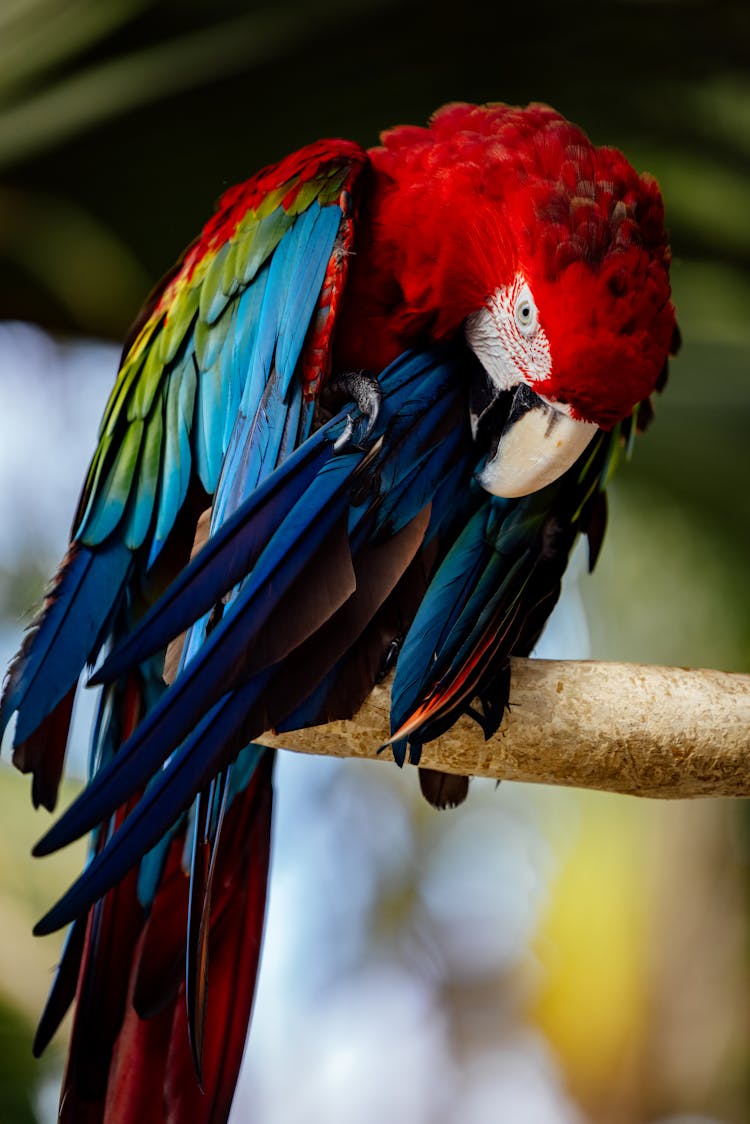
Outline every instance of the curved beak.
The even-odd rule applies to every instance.
[[[510,410],[500,432],[492,440],[486,462],[477,475],[478,483],[493,495],[509,498],[521,497],[537,491],[556,480],[577,460],[599,429],[596,424],[574,419],[556,409],[533,392],[526,384],[522,384],[514,392]],[[471,407],[472,428],[475,434],[480,421],[486,414],[489,421],[491,406],[485,389],[478,411],[474,400]]]

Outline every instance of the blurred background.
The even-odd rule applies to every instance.
[[[150,287],[198,231],[222,189],[311,139],[340,135],[371,145],[389,124],[423,121],[446,100],[549,101],[601,142],[617,145],[663,184],[674,253],[674,289],[685,343],[653,426],[611,488],[611,523],[599,569],[590,580],[580,557],[539,654],[750,670],[750,473],[750,6],[718,0],[537,0],[536,5],[392,0],[201,0],[2,0],[0,18],[0,654],[6,663],[47,577],[59,560],[124,333]],[[267,1124],[739,1124],[750,1119],[748,812],[742,803],[706,801],[663,804],[605,795],[476,783],[463,809],[439,816],[417,798],[415,776],[383,765],[287,757],[281,760],[268,926],[255,1016],[233,1120]],[[0,1120],[9,1124],[54,1120],[64,1041],[37,1065],[30,1057],[30,1041],[59,950],[53,939],[33,940],[30,927],[83,861],[80,851],[33,863],[28,850],[48,819],[30,808],[27,782],[5,765],[0,775]],[[71,756],[71,792],[83,770],[88,706],[81,706]]]

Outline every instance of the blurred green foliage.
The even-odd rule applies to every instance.
[[[47,863],[31,863],[29,859],[31,847],[42,829],[39,813],[33,814],[29,801],[29,781],[3,764],[0,768],[0,817],[2,845],[0,849],[0,915],[3,939],[0,944],[0,1120],[5,1124],[25,1124],[36,1120],[36,1092],[46,1079],[56,1080],[61,1061],[59,1041],[39,1062],[32,1057],[31,1046],[34,1031],[62,944],[62,933],[46,943],[31,938],[31,929],[35,921],[58,892],[61,885],[70,881],[80,869],[84,860],[85,846],[78,845]],[[65,784],[61,796],[64,803],[70,800],[75,790],[73,785]]]
[[[0,1000],[0,1118],[12,1124],[35,1124],[37,1119],[30,1094],[39,1078],[36,1064],[27,1047],[31,1029],[29,1021],[23,1018],[15,1008]]]

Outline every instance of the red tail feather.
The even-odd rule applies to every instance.
[[[203,1092],[198,1085],[189,1045],[184,984],[188,879],[182,867],[184,835],[178,835],[172,843],[157,894],[146,921],[135,893],[136,875],[132,874],[91,913],[79,989],[78,1003],[60,1113],[62,1124],[222,1124],[228,1116],[242,1058],[254,993],[263,926],[270,841],[272,754],[265,753],[246,791],[236,797],[229,809],[219,844],[211,921],[209,980],[203,1063]]]
[[[76,690],[75,685],[26,740],[15,747],[13,753],[13,764],[23,773],[32,773],[32,801],[35,809],[41,804],[51,812],[55,808],[63,768],[69,729]]]

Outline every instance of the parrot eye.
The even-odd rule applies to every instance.
[[[515,305],[515,317],[516,323],[520,331],[525,335],[531,335],[535,330],[537,326],[537,310],[534,302],[527,288],[526,291],[521,293],[518,298]]]

